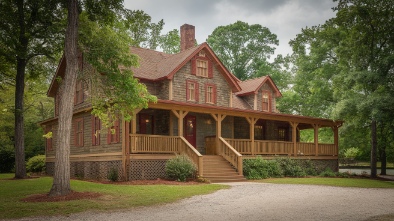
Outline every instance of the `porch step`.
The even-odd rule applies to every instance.
[[[228,161],[225,160],[222,156],[212,155],[204,155],[203,158],[203,177],[209,180],[214,183],[223,182],[237,182],[248,181],[243,176],[238,174]]]

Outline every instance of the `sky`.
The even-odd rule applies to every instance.
[[[196,38],[198,44],[205,42],[208,37],[216,27],[232,24],[239,20],[240,21],[246,22],[250,25],[255,24],[259,24],[270,29],[271,33],[277,34],[280,46],[276,46],[275,54],[291,54],[292,50],[288,43],[300,33],[302,28],[323,24],[327,20],[335,16],[335,14],[332,9],[336,4],[331,0],[201,0],[197,1],[185,0],[125,0],[125,7],[132,10],[142,10],[151,16],[153,22],[157,23],[159,20],[163,19],[165,23],[162,34],[174,29],[179,29],[182,24],[190,24],[195,26]]]

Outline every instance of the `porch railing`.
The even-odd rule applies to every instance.
[[[202,164],[203,160],[202,159],[202,155],[188,142],[183,137],[175,136],[148,135],[136,134],[130,134],[130,153],[171,153],[184,154],[188,156],[194,163],[197,166],[199,175],[202,176],[203,168]]]
[[[292,142],[277,141],[267,140],[254,140],[254,152],[252,149],[252,141],[247,139],[232,139],[226,138],[225,141],[237,151],[241,154],[246,155],[252,155],[253,153],[256,155],[294,155],[294,143]],[[314,143],[309,143],[297,142],[297,155],[302,156],[302,155],[309,156],[316,156],[316,147]],[[337,147],[333,144],[318,144],[318,156],[337,156]]]
[[[219,155],[223,156],[226,160],[230,162],[237,170],[239,175],[243,175],[242,159],[242,155],[235,150],[228,142],[221,137],[219,137],[219,145],[217,149]]]

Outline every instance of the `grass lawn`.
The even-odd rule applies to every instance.
[[[346,187],[369,188],[394,188],[394,181],[385,181],[368,179],[354,178],[331,178],[315,177],[312,178],[274,178],[270,179],[260,180],[258,182],[268,183],[281,184],[293,184],[316,185],[324,185],[331,186]]]
[[[30,203],[19,201],[32,194],[44,194],[49,192],[53,182],[51,177],[43,177],[34,179],[20,180],[10,180],[15,174],[0,174],[0,219],[11,218],[17,218],[35,216],[63,215],[90,210],[104,211],[118,209],[124,209],[132,207],[153,205],[171,202],[196,195],[211,193],[220,189],[227,188],[227,186],[214,184],[204,185],[120,185],[104,184],[75,180],[71,180],[71,187],[74,191],[83,192],[96,192],[104,195],[96,199],[67,201],[59,202],[48,202]]]

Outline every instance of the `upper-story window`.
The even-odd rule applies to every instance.
[[[270,93],[267,91],[263,91],[262,94],[262,111],[264,111],[271,112],[270,97]]]
[[[211,78],[213,77],[213,68],[212,61],[206,56],[205,52],[200,52],[199,54],[194,57],[191,61],[191,72],[192,74],[200,77]]]
[[[199,76],[204,77],[208,77],[208,61],[206,60],[201,60],[199,59],[195,62],[197,62],[197,71],[196,75]]]
[[[120,124],[119,120],[116,120],[111,128],[109,128],[107,136],[107,144],[118,143],[119,143],[120,139]]]
[[[205,87],[205,97],[206,103],[215,104],[216,102],[216,86],[212,84],[206,84]]]
[[[84,85],[83,80],[77,80],[76,89],[74,99],[74,104],[76,105],[84,102]]]
[[[186,83],[186,100],[189,101],[198,101],[199,99],[199,84],[195,81],[187,80]]]
[[[100,138],[101,124],[101,120],[96,116],[92,116],[91,121],[92,119],[92,144],[93,146],[100,145]]]
[[[53,133],[52,136],[47,138],[46,139],[46,148],[47,152],[50,151],[54,150],[53,149]],[[54,133],[52,131],[53,126],[51,125],[47,125],[45,129],[45,132],[46,134],[50,132]]]

